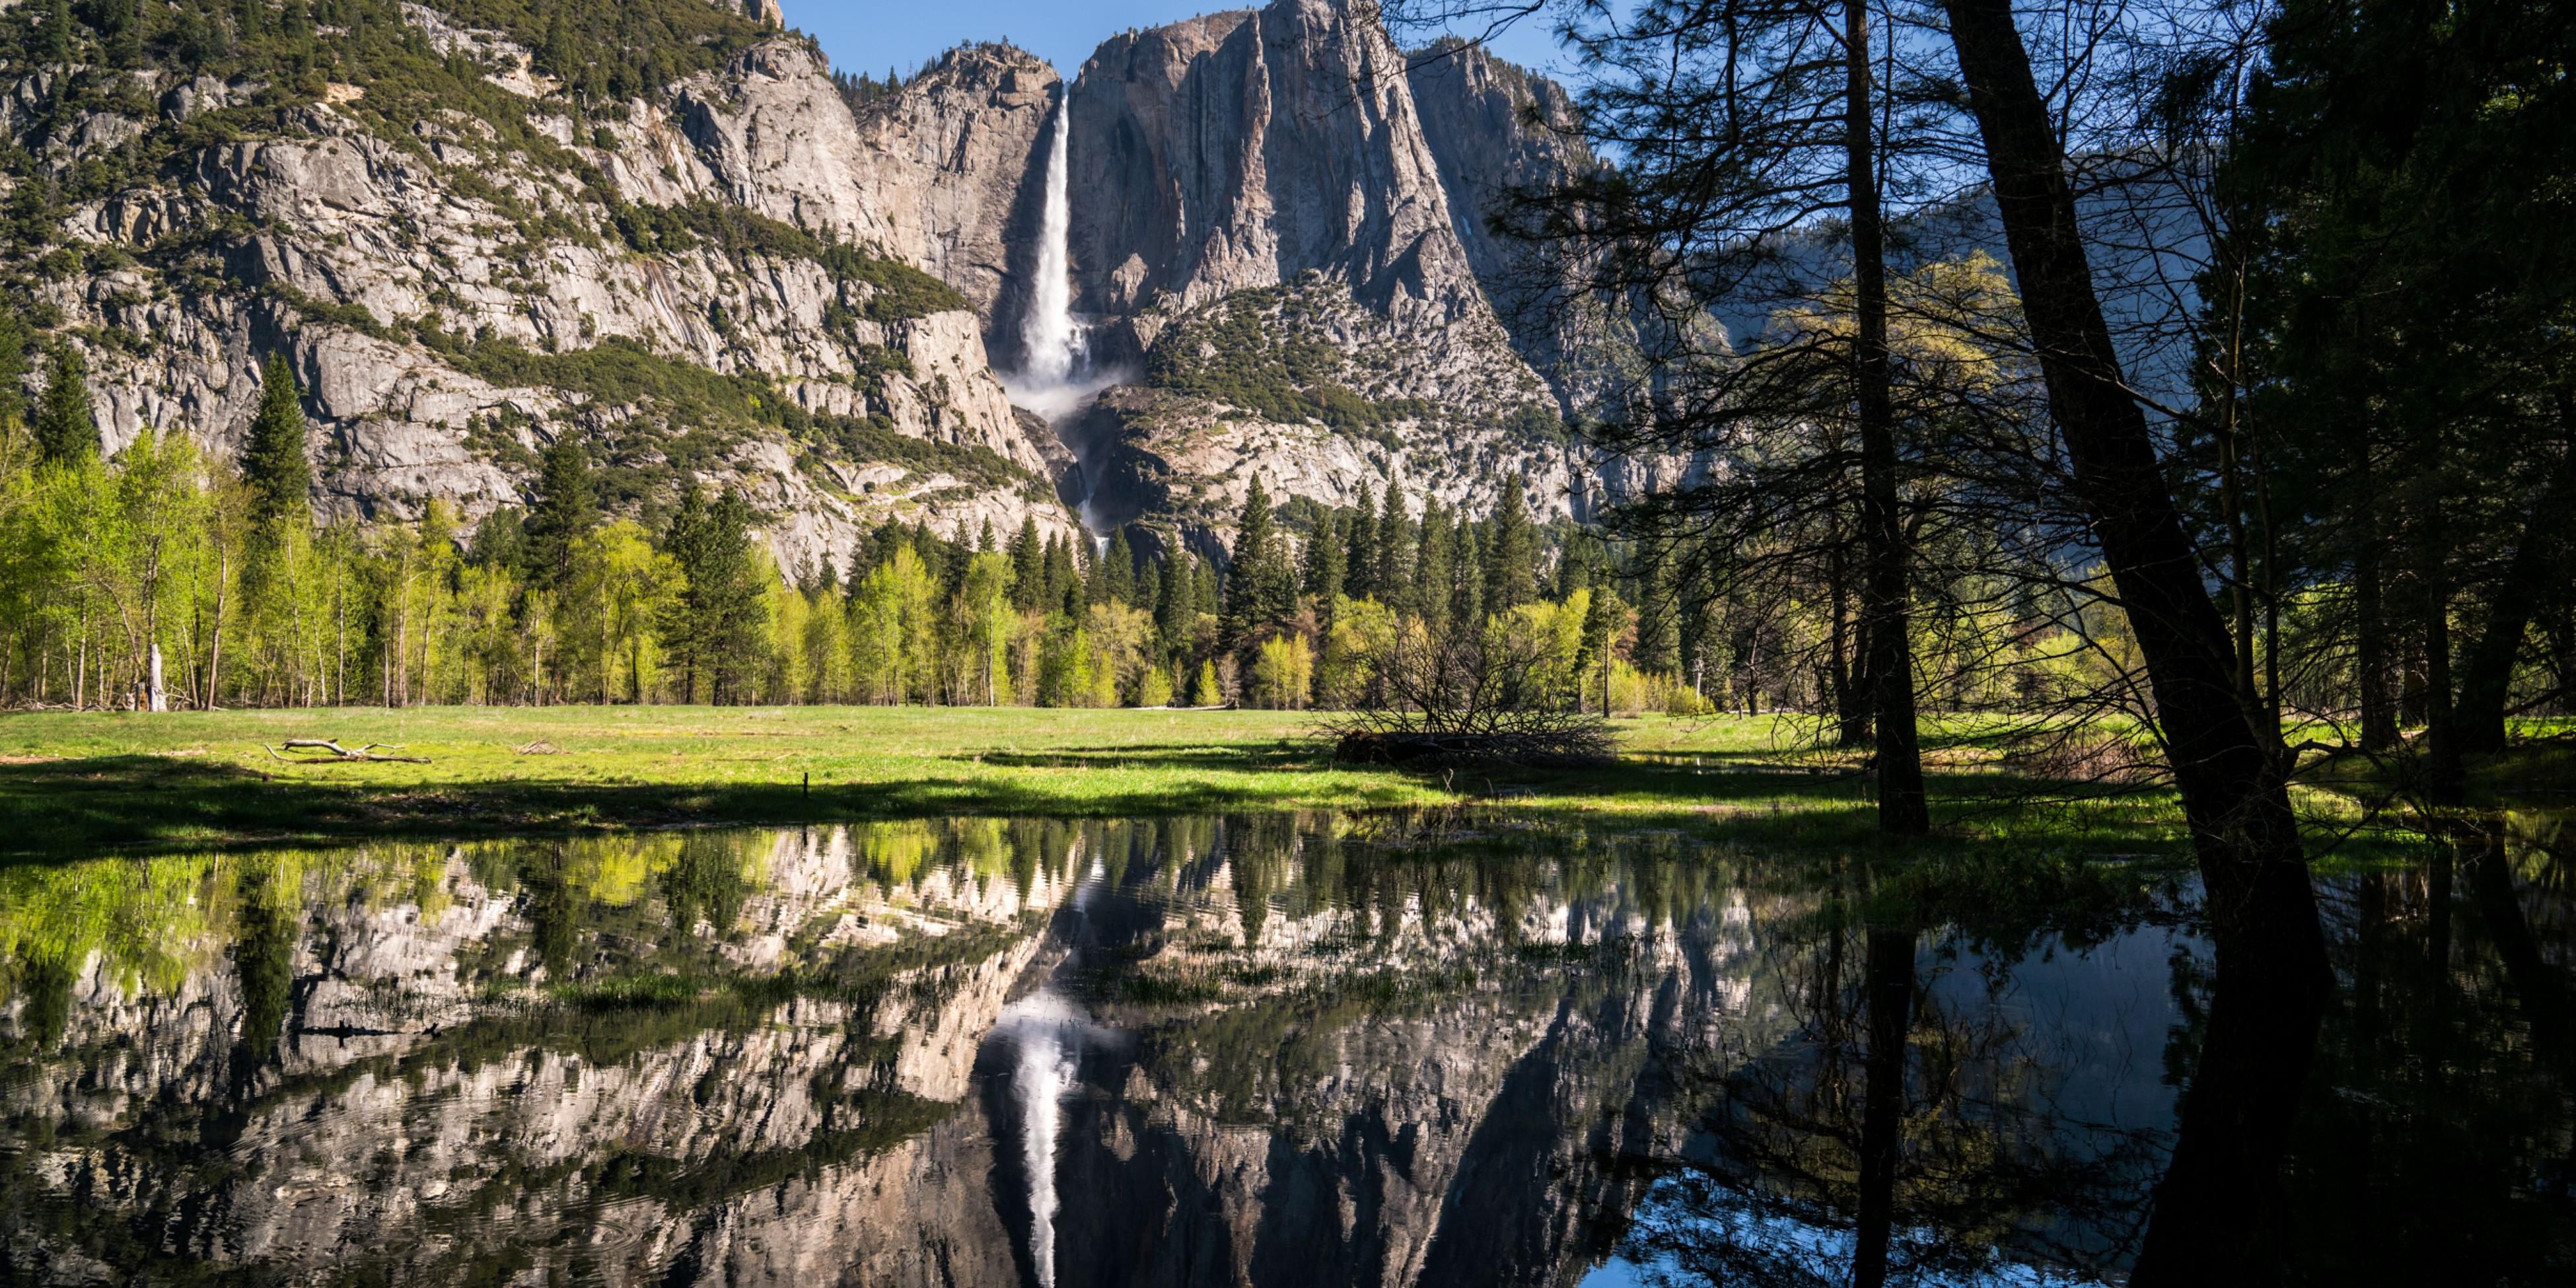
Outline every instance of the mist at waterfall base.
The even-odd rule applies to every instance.
[[[1068,106],[1060,97],[1050,125],[1045,174],[1045,192],[1037,260],[1021,329],[1024,355],[1020,369],[1001,377],[1011,403],[1042,417],[1055,429],[1091,403],[1104,389],[1133,380],[1135,372],[1120,367],[1098,368],[1090,361],[1088,326],[1073,310],[1069,240],[1070,210],[1069,187],[1070,123]],[[1084,524],[1098,533],[1085,483],[1086,494],[1077,509]],[[1092,462],[1082,457],[1080,444],[1068,442],[1075,450],[1084,480],[1092,477]]]

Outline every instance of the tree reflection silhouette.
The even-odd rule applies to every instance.
[[[1683,1163],[1642,1207],[1620,1250],[1650,1280],[1676,1283],[1861,1284],[1979,1279],[2018,1263],[2107,1275],[2137,1247],[2139,1202],[2163,1158],[2159,1133],[2134,1124],[2086,1118],[2067,1108],[2065,1053],[2045,1027],[2007,1005],[2016,967],[2035,951],[2067,944],[2028,925],[1975,952],[1955,926],[1926,940],[1916,929],[1942,901],[1892,901],[1884,890],[1873,900],[1881,925],[1848,916],[1839,896],[1829,899],[1808,936],[1776,946],[1788,956],[1773,1003],[1797,1012],[1796,1036],[1726,1074]],[[1926,976],[1919,960],[1927,950],[1940,968]],[[1847,961],[1858,940],[1858,978]]]

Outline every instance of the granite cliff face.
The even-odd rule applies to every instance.
[[[1074,530],[1048,476],[1062,451],[1011,408],[993,372],[974,305],[919,272],[999,260],[1000,228],[960,219],[1014,186],[1007,110],[947,109],[931,90],[904,121],[878,116],[864,132],[813,52],[760,4],[715,65],[614,105],[576,102],[505,32],[469,29],[429,5],[403,5],[407,35],[466,81],[422,109],[411,69],[352,58],[351,81],[293,85],[93,68],[32,73],[14,86],[0,120],[41,166],[21,187],[96,166],[121,167],[132,181],[64,210],[57,239],[95,272],[43,270],[33,292],[60,336],[85,349],[110,450],[149,427],[186,429],[221,449],[236,446],[256,408],[262,359],[283,351],[297,370],[316,429],[317,503],[336,516],[415,515],[432,500],[450,501],[468,522],[523,496],[542,446],[565,433],[587,440],[621,504],[654,505],[688,476],[745,488],[764,515],[783,567],[847,550],[889,515],[971,534],[979,525]],[[1002,70],[989,98],[1008,101],[1024,67]],[[948,129],[952,147],[905,131]]]
[[[1483,308],[1405,78],[1405,63],[1370,10],[1318,0],[1280,0],[1264,10],[1221,14],[1111,39],[1087,61],[1070,97],[1075,153],[1077,308],[1123,318],[1156,305],[1185,312],[1241,290],[1288,283],[1307,269],[1322,270],[1375,310],[1453,320]]]
[[[1429,497],[1481,516],[1512,473],[1522,475],[1540,515],[1584,518],[1607,497],[1679,475],[1688,463],[1603,461],[1568,438],[1567,417],[1581,409],[1617,334],[1563,307],[1565,272],[1538,263],[1492,223],[1513,188],[1545,185],[1591,163],[1571,130],[1573,106],[1563,91],[1472,46],[1398,51],[1371,6],[1330,0],[1276,0],[1264,9],[1217,14],[1111,38],[1067,88],[1072,309],[1087,328],[1092,366],[1125,383],[1058,428],[1081,462],[1066,488],[1093,523],[1135,523],[1212,551],[1230,538],[1233,519],[1253,479],[1271,493],[1338,505],[1398,489],[1417,512]],[[999,297],[992,336],[1012,334],[1031,292],[1006,289]]]
[[[1035,195],[1041,138],[1062,84],[1056,69],[1024,51],[996,44],[959,47],[906,85],[901,92],[857,109],[857,132],[868,154],[856,177],[861,203],[884,220],[882,244],[955,286],[986,318],[1011,311],[1002,297],[1006,287],[1030,271],[1035,223],[1028,205]],[[1019,356],[996,334],[996,357],[1011,366]]]
[[[555,80],[530,33],[480,29],[432,4],[400,4],[403,47],[443,62],[432,74],[341,29],[338,79],[89,67],[26,70],[0,99],[0,125],[33,160],[13,182],[77,191],[33,259],[32,292],[53,333],[85,350],[111,450],[146,428],[182,428],[225,450],[247,431],[267,354],[290,357],[316,425],[317,503],[334,516],[410,516],[443,499],[470,522],[528,493],[538,451],[565,434],[589,443],[619,507],[652,510],[690,478],[743,488],[756,501],[783,568],[849,553],[867,527],[890,516],[954,531],[1075,528],[1069,501],[1209,547],[1224,538],[1248,482],[1335,504],[1394,486],[1479,513],[1505,473],[1524,473],[1541,512],[1577,514],[1631,479],[1565,442],[1568,355],[1509,243],[1486,227],[1498,194],[1583,162],[1543,121],[1570,111],[1561,91],[1471,48],[1399,52],[1367,5],[1291,0],[1111,38],[1073,79],[1007,45],[963,45],[889,95],[853,108],[770,0],[718,0],[693,68],[608,101]],[[1041,260],[1049,130],[1067,128],[1072,217],[1062,250],[1097,383],[1127,382],[1078,421],[1051,426],[1012,405],[998,373],[1018,370]],[[1249,379],[1229,368],[1245,313],[1332,360]]]

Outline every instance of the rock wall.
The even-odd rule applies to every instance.
[[[860,200],[885,220],[887,247],[936,274],[963,293],[999,330],[992,333],[998,351],[1016,313],[1005,293],[1029,272],[1034,214],[1028,204],[1037,199],[1041,142],[1061,86],[1056,69],[1024,51],[1001,45],[970,45],[953,51],[895,94],[859,109],[857,127],[869,157],[858,178]],[[1000,354],[1006,366],[1016,361],[1016,350]]]
[[[431,499],[450,501],[468,523],[525,495],[538,451],[562,434],[585,438],[598,462],[646,489],[672,487],[670,439],[714,436],[717,450],[686,453],[701,478],[745,489],[761,510],[784,567],[849,553],[880,518],[925,519],[945,531],[1077,528],[1053,494],[1055,444],[1034,439],[994,378],[976,312],[921,315],[872,307],[880,288],[840,272],[824,252],[842,246],[936,269],[995,251],[999,225],[968,238],[888,196],[907,179],[887,161],[885,130],[863,134],[815,54],[793,37],[756,40],[728,64],[607,112],[581,116],[501,33],[468,30],[427,5],[408,4],[404,17],[437,49],[480,60],[490,84],[524,101],[526,136],[462,108],[437,109],[397,133],[369,109],[365,84],[335,84],[262,120],[239,109],[280,95],[258,82],[159,85],[155,73],[90,73],[159,93],[156,118],[93,113],[67,127],[29,106],[0,120],[60,168],[123,151],[161,158],[129,187],[70,210],[61,235],[108,271],[52,276],[37,287],[63,335],[87,350],[105,440],[112,451],[147,427],[184,429],[222,451],[236,449],[257,406],[264,357],[284,351],[307,391],[320,510],[341,517],[414,517]],[[638,365],[663,388],[748,376],[811,415],[873,423],[901,439],[973,449],[988,464],[964,471],[938,454],[856,448],[828,431],[802,438],[762,416],[709,425],[657,398],[630,398]],[[6,103],[43,104],[56,72],[21,80]],[[957,176],[1015,180],[968,148]],[[930,212],[979,206],[971,189],[953,185]],[[728,229],[729,210],[772,221]],[[227,113],[223,130],[195,128],[208,113]]]
[[[1345,282],[1370,307],[1426,306],[1454,319],[1483,306],[1404,76],[1405,63],[1370,10],[1318,0],[1278,0],[1263,10],[1210,16],[1110,39],[1087,62],[1072,91],[1074,229],[1080,308],[1124,316],[1166,299],[1187,310],[1243,289],[1280,284],[1312,267]]]
[[[1248,480],[1333,503],[1394,486],[1482,511],[1505,472],[1523,472],[1544,513],[1576,515],[1639,469],[1585,461],[1528,410],[1565,399],[1567,342],[1531,317],[1516,249],[1485,226],[1497,193],[1580,163],[1578,152],[1530,119],[1569,112],[1562,92],[1476,50],[1404,55],[1364,5],[1281,0],[1109,39],[1068,88],[1045,63],[1007,45],[962,46],[895,93],[853,112],[802,39],[751,29],[724,64],[622,104],[577,106],[518,43],[416,2],[401,13],[435,52],[476,63],[514,120],[462,103],[399,120],[375,113],[363,82],[290,93],[262,80],[162,82],[158,73],[75,72],[158,110],[49,114],[64,72],[34,72],[0,95],[0,123],[49,173],[123,154],[154,158],[130,186],[71,210],[62,233],[101,269],[42,277],[37,296],[89,358],[110,448],[152,425],[236,449],[257,404],[262,360],[284,351],[308,390],[320,508],[336,517],[409,517],[444,499],[469,522],[526,496],[538,451],[563,434],[586,440],[629,506],[675,487],[683,469],[753,497],[784,568],[847,557],[867,527],[890,516],[955,531],[1076,528],[1059,495],[1119,486],[1111,511],[1204,545],[1219,543]],[[1046,128],[1060,109],[1071,120],[1075,297],[1104,359],[1144,371],[1149,353],[1183,367],[1215,356],[1157,349],[1258,291],[1314,304],[1303,333],[1340,351],[1351,396],[1437,406],[1439,415],[1378,416],[1367,434],[1287,422],[1205,391],[1129,392],[1075,431],[1082,469],[1051,430],[1012,408],[994,370],[1015,368],[1037,233]],[[924,448],[761,416],[701,424],[607,370],[658,362],[664,383],[757,378],[806,418],[871,424]],[[923,268],[957,290],[967,310],[891,317],[831,257],[855,250]],[[715,0],[775,26],[767,0]]]

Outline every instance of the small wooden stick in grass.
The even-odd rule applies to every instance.
[[[379,751],[403,751],[400,745],[371,743],[356,749],[343,748],[335,740],[319,739],[289,739],[283,745],[283,749],[263,746],[274,759],[291,763],[328,763],[335,761],[390,762],[425,764],[431,763],[427,758],[375,754]],[[328,751],[329,757],[283,755],[291,751]]]

